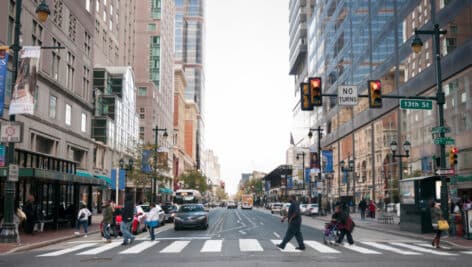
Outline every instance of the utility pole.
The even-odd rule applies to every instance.
[[[158,158],[158,134],[159,130],[164,132],[163,136],[165,139],[168,135],[167,132],[167,128],[160,128],[159,129],[157,125],[153,129],[153,130],[155,134],[155,138],[154,157],[154,162],[153,166],[154,172],[153,179],[151,180],[151,184],[152,202],[156,203],[156,198],[157,188],[156,190],[157,182],[157,178]]]

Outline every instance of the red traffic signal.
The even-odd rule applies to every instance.
[[[369,80],[368,83],[368,87],[369,107],[372,108],[381,108],[382,106],[382,95],[381,88],[382,90],[381,81],[379,80]]]
[[[309,80],[310,91],[311,97],[311,104],[314,106],[322,106],[322,81],[321,77],[310,77]]]
[[[451,168],[454,168],[458,161],[457,160],[458,156],[457,154],[459,151],[457,147],[452,147],[449,151],[449,163]]]

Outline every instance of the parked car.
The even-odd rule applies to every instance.
[[[305,214],[310,216],[315,215],[319,215],[319,208],[318,204],[308,204],[308,206],[307,206]]]
[[[288,214],[288,210],[291,204],[289,203],[283,203],[282,208],[280,210],[280,215],[283,216],[287,216]]]
[[[173,222],[174,220],[175,215],[178,209],[178,206],[175,204],[164,204],[162,207],[163,210],[165,214],[165,222]]]
[[[303,214],[305,214],[306,210],[308,206],[308,204],[300,204],[299,209],[300,209],[300,213]]]
[[[133,221],[131,227],[131,232],[136,235],[142,232],[146,231],[146,226],[145,222],[147,214],[150,210],[151,209],[149,205],[145,204],[141,205],[137,205],[135,209],[135,213],[133,219]],[[161,207],[159,205],[155,205],[158,210],[159,216],[159,226],[165,224],[165,214]]]
[[[266,209],[270,210],[271,206],[271,203],[267,202],[265,205],[265,209]]]
[[[179,230],[183,228],[196,228],[207,229],[209,225],[208,214],[204,209],[203,204],[185,204],[180,206],[174,218],[174,229]]]
[[[237,206],[236,202],[232,201],[228,201],[227,205],[227,209],[236,209],[237,207]]]
[[[272,214],[279,212],[280,214],[280,211],[283,205],[283,204],[278,202],[276,203],[272,203],[271,208],[271,214]]]

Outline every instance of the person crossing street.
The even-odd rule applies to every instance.
[[[111,226],[113,223],[113,207],[111,206],[111,202],[112,201],[108,200],[104,208],[103,213],[102,227],[103,229],[103,235],[106,240],[107,243],[111,243],[111,236],[110,234]]]
[[[302,234],[300,229],[301,227],[302,219],[300,213],[299,205],[296,200],[292,194],[289,198],[291,204],[288,211],[287,215],[281,219],[282,224],[288,217],[288,228],[283,241],[276,246],[281,249],[285,249],[286,244],[295,236],[296,240],[297,240],[298,244],[297,250],[305,250],[305,247]]]
[[[122,245],[127,245],[129,239],[129,244],[133,243],[135,239],[135,238],[130,231],[131,224],[133,220],[134,212],[134,205],[132,200],[128,199],[126,199],[122,214],[122,221],[120,225],[120,229],[123,235],[123,241]]]

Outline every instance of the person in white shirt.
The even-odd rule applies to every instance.
[[[150,235],[150,239],[153,241],[155,240],[155,236],[154,229],[155,228],[158,226],[159,222],[159,213],[160,209],[157,207],[155,203],[151,203],[150,206],[151,208],[149,212],[146,217],[146,225],[148,226]]]
[[[80,205],[80,209],[77,215],[77,222],[76,226],[77,232],[76,230],[75,235],[80,235],[80,226],[82,225],[85,233],[84,237],[87,237],[88,230],[87,230],[89,218],[92,214],[86,207],[82,202]]]

